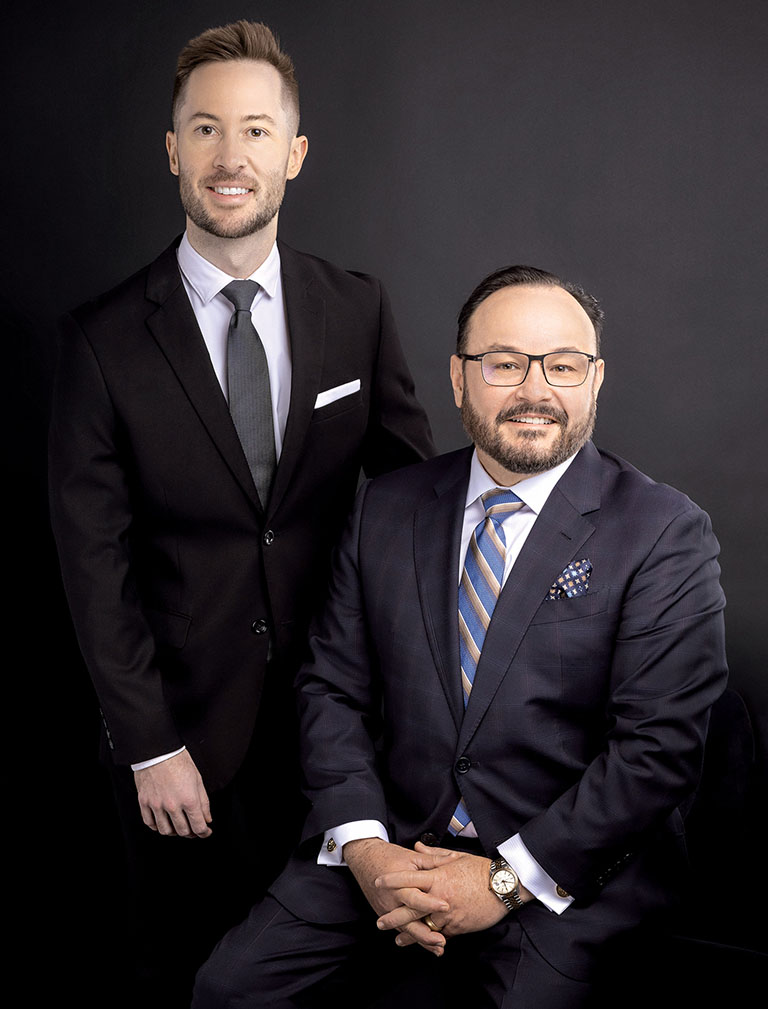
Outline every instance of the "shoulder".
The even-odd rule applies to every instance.
[[[278,244],[281,260],[281,268],[283,273],[299,281],[310,283],[316,288],[332,294],[344,294],[350,297],[371,298],[380,299],[382,295],[382,284],[376,277],[360,271],[344,269],[322,258],[296,250],[279,240]]]
[[[457,493],[468,482],[472,447],[470,446],[403,467],[377,477],[367,483],[365,487],[365,507],[388,512],[394,514],[415,510],[423,503],[453,491]]]
[[[143,322],[147,315],[177,287],[182,283],[176,256],[178,237],[157,259],[141,268],[112,288],[71,310],[64,318],[64,328],[73,323],[85,331],[96,333],[103,329],[111,329],[117,319],[130,326],[132,320]]]
[[[656,481],[619,456],[604,450],[595,449],[600,462],[601,478],[601,496],[603,505],[619,507],[627,512],[642,511],[671,516],[688,511],[700,511],[697,505],[683,492],[665,483]]]

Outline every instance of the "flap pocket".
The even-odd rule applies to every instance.
[[[158,647],[168,647],[176,649],[184,648],[191,622],[191,616],[173,611],[147,608],[145,612],[148,621],[151,627]]]

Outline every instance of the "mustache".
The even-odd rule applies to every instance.
[[[497,424],[501,424],[532,412],[540,416],[547,417],[564,426],[568,424],[568,416],[566,412],[546,403],[539,404],[527,403],[519,403],[514,406],[504,410],[498,413],[496,419]]]
[[[201,180],[204,187],[222,186],[247,188],[253,190],[257,189],[257,185],[256,181],[245,176],[235,175],[229,175],[222,173],[216,173]]]

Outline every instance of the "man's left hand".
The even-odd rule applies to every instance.
[[[380,917],[377,924],[380,929],[404,929],[396,939],[399,946],[425,940],[430,930],[422,919],[425,912],[408,904],[414,890],[445,900],[451,909],[446,912],[437,912],[431,915],[433,924],[447,937],[486,929],[499,921],[508,913],[504,904],[489,888],[490,859],[461,852],[457,857],[440,867],[388,873],[376,878],[375,886],[391,891],[401,905]],[[437,855],[447,853],[447,849],[427,847],[418,842],[414,850],[423,855]],[[521,886],[520,893],[524,901],[532,900],[534,896]]]

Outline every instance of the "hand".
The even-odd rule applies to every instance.
[[[381,916],[393,911],[402,905],[402,897],[393,889],[379,888],[374,884],[378,877],[423,871],[457,858],[458,853],[442,850],[436,856],[430,853],[434,850],[425,847],[422,854],[376,838],[366,838],[348,842],[343,848],[343,857],[375,912]],[[409,895],[412,902],[421,908],[417,916],[450,910],[448,903],[441,898],[417,890]],[[414,940],[435,955],[442,955],[445,939],[439,932],[432,932],[424,925],[425,934]],[[398,936],[395,941],[402,945],[410,944],[399,941],[404,937]],[[409,928],[412,917],[404,924]]]
[[[431,915],[432,921],[446,937],[485,929],[499,921],[508,913],[505,906],[488,887],[490,859],[465,853],[454,853],[456,858],[433,868],[419,867],[415,870],[385,874],[375,879],[375,886],[397,898],[398,906],[380,917],[377,924],[381,929],[395,928],[405,931],[406,935],[401,935],[400,945],[407,945],[411,942],[423,943],[428,927],[423,920],[422,902],[413,898],[414,889],[435,898],[443,898],[449,905],[449,911]],[[414,850],[419,857],[428,852],[433,856],[447,854],[447,849],[429,848],[417,843]],[[533,895],[521,886],[520,893],[524,902],[533,899]]]
[[[188,751],[184,750],[175,756],[146,768],[134,772],[135,783],[143,822],[151,829],[167,836],[198,837],[207,837],[212,833],[210,805],[206,790],[201,777]]]

